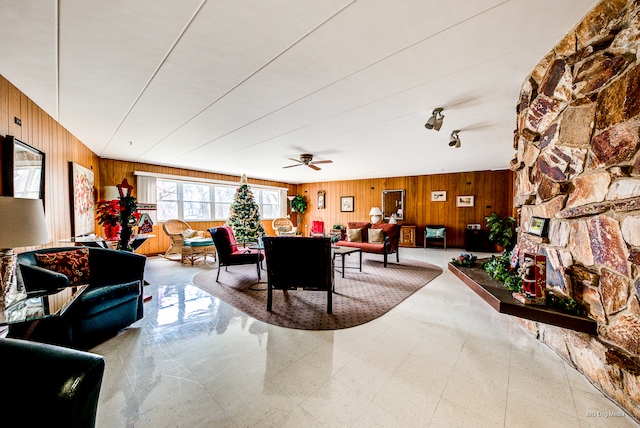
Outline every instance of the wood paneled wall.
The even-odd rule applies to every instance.
[[[96,187],[100,185],[98,170],[99,157],[95,154],[24,94],[2,76],[0,76],[0,136],[10,135],[44,152],[45,156],[45,209],[50,242],[43,247],[61,246],[59,239],[71,237],[71,215],[69,186],[69,162],[76,163],[94,171]],[[17,125],[14,120],[17,116],[21,121],[21,126]],[[16,249],[17,252],[25,249]]]
[[[290,195],[299,194],[307,197],[309,207],[302,220],[302,229],[307,236],[313,218],[321,217],[328,229],[334,224],[346,225],[348,221],[369,221],[369,210],[374,206],[381,206],[382,190],[406,189],[405,220],[401,223],[417,225],[418,244],[422,245],[423,231],[426,224],[442,224],[448,228],[448,246],[464,247],[464,231],[468,223],[479,223],[484,226],[484,217],[494,211],[501,215],[513,215],[513,174],[509,171],[483,171],[475,172],[314,183],[299,185],[248,178],[249,183],[285,187]],[[71,237],[71,218],[69,188],[69,162],[74,162],[94,171],[96,189],[120,183],[125,177],[135,188],[136,182],[133,174],[135,170],[167,174],[239,182],[240,177],[185,169],[106,159],[101,159],[9,82],[0,75],[0,136],[12,135],[46,153],[46,178],[45,205],[50,241],[46,246],[60,246],[59,239]],[[163,253],[170,245],[160,223],[154,227],[155,238],[146,242],[139,252],[147,254]],[[354,213],[340,213],[340,196],[355,196]],[[457,208],[455,199],[459,195],[474,195],[476,205],[472,208]],[[436,190],[447,190],[447,202],[430,202],[430,192]],[[326,190],[326,209],[317,209],[317,190]],[[218,225],[222,222],[198,222],[190,225],[201,231]],[[273,234],[270,220],[263,222],[268,234]],[[14,116],[21,119],[21,127],[14,123]],[[100,234],[101,228],[96,225],[96,232]],[[296,223],[295,213],[291,220]]]
[[[381,207],[383,190],[405,189],[406,193],[405,198],[405,220],[399,223],[416,225],[418,246],[423,244],[424,230],[426,225],[443,225],[447,227],[448,247],[464,247],[465,230],[468,223],[478,223],[485,227],[484,217],[495,211],[502,216],[513,214],[513,188],[514,176],[511,171],[488,171],[388,178],[300,184],[297,191],[308,199],[308,208],[303,217],[302,227],[307,233],[314,218],[319,217],[324,220],[326,228],[330,228],[335,224],[347,225],[349,221],[370,221],[369,210],[374,206]],[[340,212],[340,196],[354,196],[354,212]],[[476,197],[474,207],[456,207],[456,196],[469,195]],[[430,202],[431,191],[447,191],[447,202]],[[320,189],[326,191],[326,209],[317,209],[317,193]]]
[[[222,180],[232,182],[239,183],[240,177],[236,176],[191,170],[186,169],[140,163],[108,159],[100,159],[100,169],[101,182],[105,186],[115,185],[122,182],[124,178],[134,187],[133,194],[135,195],[136,178],[133,171],[141,171],[204,179]],[[153,226],[155,238],[150,238],[137,252],[145,254],[162,254],[169,248],[169,240],[164,232],[161,223]],[[295,194],[297,186],[286,183],[248,178],[249,185],[262,185],[288,188],[288,194]],[[210,221],[206,222],[188,222],[193,229],[205,231],[209,228],[218,226],[224,223],[220,221]],[[269,235],[274,235],[270,221],[262,221],[266,231]]]

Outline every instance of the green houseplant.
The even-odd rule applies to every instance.
[[[494,212],[489,216],[485,217],[487,224],[488,232],[489,230],[488,240],[496,245],[499,251],[512,248],[515,243],[515,228],[516,222],[515,218],[509,216],[503,217]]]
[[[306,210],[307,206],[307,202],[304,196],[296,195],[294,199],[290,201],[290,207],[293,212],[297,212],[301,214],[303,214]]]

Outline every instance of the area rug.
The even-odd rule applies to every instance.
[[[193,279],[194,285],[254,318],[274,325],[296,329],[313,330],[331,330],[348,328],[366,323],[386,313],[394,307],[442,273],[442,269],[434,265],[412,260],[403,260],[399,263],[389,263],[387,268],[383,267],[382,256],[363,254],[362,273],[357,268],[357,256],[347,256],[347,267],[344,279],[339,272],[335,271],[335,292],[333,296],[333,314],[327,314],[327,293],[320,291],[289,291],[273,290],[273,312],[266,311],[267,292],[266,287],[266,272],[262,271],[262,282],[257,283],[255,265],[233,266],[220,272],[220,282],[216,282],[217,269],[199,273]]]

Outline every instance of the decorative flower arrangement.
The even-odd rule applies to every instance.
[[[477,259],[477,256],[475,256],[471,254],[465,253],[461,253],[459,256],[452,259],[451,263],[458,266],[470,267],[473,266]]]
[[[97,214],[96,219],[100,225],[116,226],[119,222],[120,214],[120,201],[117,199],[109,201],[105,200],[101,200],[97,202],[96,209]]]

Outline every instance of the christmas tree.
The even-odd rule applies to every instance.
[[[242,174],[240,185],[237,189],[232,203],[230,209],[229,217],[227,224],[233,229],[236,239],[240,242],[246,242],[255,240],[259,237],[264,235],[265,231],[260,220],[259,208],[255,200],[252,192],[247,183],[246,175]]]

